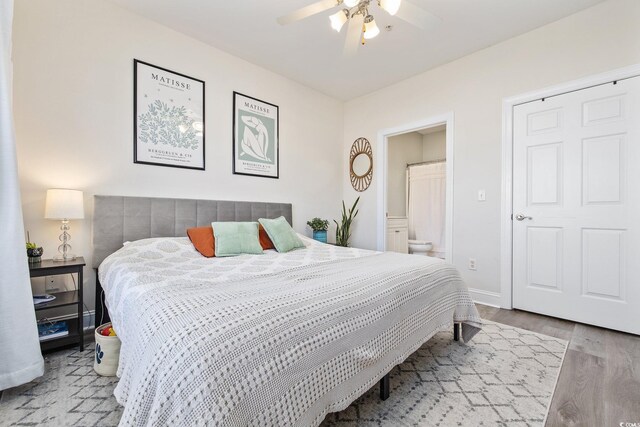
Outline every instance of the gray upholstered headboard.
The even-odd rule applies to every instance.
[[[292,205],[287,203],[276,203],[177,199],[136,197],[108,196],[95,195],[94,200],[93,229],[92,237],[93,249],[93,268],[97,268],[106,257],[122,247],[123,242],[153,237],[173,237],[186,236],[186,228],[209,225],[212,221],[256,221],[260,218],[276,218],[282,215],[292,224]]]

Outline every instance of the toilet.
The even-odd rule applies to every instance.
[[[433,247],[432,242],[420,240],[408,240],[409,253],[418,255],[429,256],[428,253]]]

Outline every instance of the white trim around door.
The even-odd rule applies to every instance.
[[[385,251],[386,227],[385,221],[386,217],[387,197],[386,191],[388,171],[387,172],[388,138],[397,135],[442,125],[446,125],[446,208],[445,243],[446,247],[445,260],[453,264],[453,202],[454,158],[454,112],[450,112],[420,121],[385,129],[378,132],[377,153],[377,169],[378,173],[377,188],[377,250]]]
[[[631,66],[557,85],[544,89],[504,99],[502,107],[502,180],[501,233],[501,265],[500,270],[501,284],[500,307],[507,309],[512,309],[513,268],[512,270],[513,242],[512,230],[513,182],[513,110],[515,106],[540,99],[547,98],[620,80],[640,76],[640,63]]]

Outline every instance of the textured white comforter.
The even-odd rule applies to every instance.
[[[116,399],[126,407],[120,425],[207,425],[254,426],[318,425],[326,414],[346,407],[438,331],[450,328],[453,320],[464,322],[463,337],[470,339],[482,322],[455,267],[431,258],[335,247],[305,240],[307,248],[284,254],[268,251],[263,255],[206,259],[197,254],[187,238],[164,238],[134,241],[107,258],[98,271],[112,321],[122,342]]]

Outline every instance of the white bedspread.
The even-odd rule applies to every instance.
[[[111,317],[122,343],[116,399],[126,407],[120,425],[213,425],[254,426],[318,425],[327,413],[343,409],[438,331],[451,327],[452,320],[464,322],[463,337],[470,339],[482,322],[455,268],[437,259],[335,247],[306,241],[307,248],[280,255],[272,250],[262,255],[207,259],[200,256],[185,237],[134,241],[107,258],[98,271]]]

